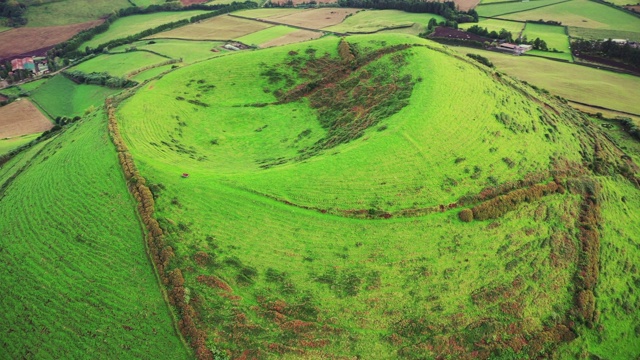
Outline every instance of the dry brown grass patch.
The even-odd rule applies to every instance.
[[[53,125],[32,103],[25,99],[22,99],[0,108],[0,138],[7,138],[42,132],[51,129]]]

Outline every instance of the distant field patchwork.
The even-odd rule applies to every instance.
[[[143,50],[150,50],[174,59],[178,59],[182,58],[184,63],[190,63],[212,57],[218,56],[227,51],[222,48],[225,42],[207,41],[197,41],[166,39],[157,39],[152,41],[145,40],[137,42],[131,45]]]
[[[487,19],[481,18],[478,23],[464,23],[459,25],[459,28],[466,29],[472,26],[477,25],[484,28],[487,28],[489,32],[494,31],[499,32],[504,29],[512,33],[514,37],[517,37],[520,32],[524,29],[526,23],[520,22],[507,21],[492,19]]]
[[[121,18],[117,20],[112,24],[107,32],[96,35],[95,37],[81,45],[80,49],[87,47],[94,48],[109,41],[125,37],[136,34],[145,30],[176,21],[190,18],[190,17],[206,13],[206,11],[181,11],[177,12],[164,12],[130,16]]]
[[[338,32],[369,33],[387,29],[402,27],[410,27],[418,23],[421,27],[425,28],[431,18],[435,18],[439,22],[445,19],[440,16],[432,14],[423,14],[409,13],[397,10],[365,10],[357,13],[347,18],[340,24],[326,28],[328,30]]]
[[[27,99],[21,99],[0,108],[0,139],[16,137],[28,134],[39,133],[48,130],[53,127],[52,122],[45,116]]]
[[[222,15],[182,27],[150,36],[149,39],[163,38],[178,39],[203,40],[229,40],[240,37],[271,27],[273,25],[251,20],[237,18],[226,15]]]
[[[132,5],[126,0],[63,0],[46,2],[40,5],[29,6],[26,12],[26,16],[28,20],[27,26],[32,27],[54,26],[74,24],[79,23],[96,20],[110,14],[117,9],[130,7]]]
[[[278,25],[251,34],[234,39],[248,45],[260,45],[267,42],[283,37],[289,34],[297,31],[297,29],[290,27]]]
[[[296,30],[298,31],[291,32],[281,37],[262,43],[261,47],[265,48],[268,47],[284,45],[290,44],[316,39],[322,36],[322,33],[313,31],[305,30]]]
[[[493,17],[497,16],[504,17],[505,14],[509,14],[521,12],[527,12],[529,10],[563,2],[568,0],[533,0],[535,1],[511,2],[500,2],[492,4],[491,3],[483,4],[477,7],[476,10],[480,16],[487,17]],[[536,20],[539,18],[533,18]]]
[[[318,9],[306,10],[288,14],[271,16],[266,19],[288,25],[298,26],[313,29],[320,29],[339,24],[343,22],[348,15],[353,14],[359,11],[359,9],[341,8],[322,8]]]

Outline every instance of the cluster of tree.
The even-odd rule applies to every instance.
[[[105,72],[101,73],[93,72],[88,74],[80,71],[66,71],[62,73],[68,78],[77,83],[84,84],[91,84],[105,86],[111,88],[126,88],[131,87],[137,85],[137,82],[127,79],[123,77],[115,77]]]
[[[619,120],[622,124],[625,130],[633,137],[637,140],[640,141],[640,126],[636,125],[636,124],[632,119],[628,118],[623,118]]]
[[[434,32],[436,27],[440,25],[440,23],[439,25],[437,21],[435,18],[431,18],[428,23],[424,32],[419,34],[419,36],[425,38],[429,35]],[[443,24],[440,26],[444,26],[444,24]]]
[[[558,21],[548,20],[546,21],[542,19],[538,19],[540,20],[530,20],[526,21],[529,22],[539,24],[543,24],[550,25],[561,26],[562,24],[562,23]]]
[[[413,13],[429,13],[443,16],[445,19],[459,23],[478,22],[478,14],[474,9],[467,12],[459,11],[455,3],[450,1],[442,2],[431,2],[419,0],[337,0],[340,7],[361,8],[386,9],[400,10]]]
[[[619,44],[609,39],[605,41],[593,41],[579,39],[571,43],[575,52],[596,56],[608,58],[621,61],[636,68],[640,68],[640,47],[634,47],[628,42],[624,44]]]
[[[6,18],[6,24],[13,27],[25,25],[27,23],[27,19],[23,17],[26,10],[26,5],[22,4],[15,0],[0,0],[0,18]]]
[[[500,40],[504,40],[508,42],[514,42],[513,34],[505,29],[501,29],[499,33],[494,30],[489,32],[487,28],[481,27],[477,25],[472,25],[474,26],[469,27],[466,31],[477,35]]]
[[[483,56],[476,54],[467,54],[467,56],[488,67],[493,68],[494,66],[494,64],[487,58]]]
[[[519,44],[527,44],[532,45],[533,49],[536,50],[547,51],[551,51],[548,47],[546,42],[543,40],[537,37],[535,40],[529,41],[526,36],[526,35],[519,39],[516,39],[516,43]],[[554,52],[558,52],[558,50],[554,49],[553,50]]]
[[[71,58],[81,56],[90,53],[100,53],[105,49],[118,46],[132,42],[156,33],[182,26],[226,13],[244,9],[254,8],[257,6],[255,2],[247,1],[243,3],[235,2],[225,5],[209,5],[197,4],[186,7],[182,7],[177,3],[169,3],[161,5],[154,5],[144,8],[131,7],[122,9],[108,17],[102,24],[79,33],[71,39],[58,45],[48,52],[50,56],[55,56]],[[94,49],[88,47],[81,51],[78,50],[81,44],[91,39],[98,34],[106,32],[110,28],[111,24],[121,17],[167,11],[185,11],[188,10],[212,10],[211,12],[194,16],[188,19],[173,22],[156,27],[125,38],[117,39],[101,45]]]
[[[71,118],[64,116],[57,116],[54,121],[56,125],[63,126],[77,121],[81,119],[81,117],[80,116],[76,116],[72,118]]]

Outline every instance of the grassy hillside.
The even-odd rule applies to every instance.
[[[127,191],[114,148],[107,134],[105,117],[100,113],[94,113],[87,119],[74,125],[56,139],[37,145],[0,167],[0,254],[1,292],[6,295],[0,303],[1,345],[4,358],[85,358],[88,354],[97,359],[130,358],[161,358],[186,359],[188,354],[175,333],[169,312],[145,252],[142,232],[134,210],[134,203]]]
[[[618,212],[609,207],[601,212],[593,197],[621,206],[612,192],[639,192],[617,173],[630,175],[619,149],[596,126],[564,104],[518,82],[448,53],[436,44],[404,35],[350,36],[347,44],[332,36],[306,43],[222,57],[179,69],[150,84],[120,105],[117,115],[121,131],[136,164],[155,197],[156,216],[176,257],[166,263],[173,302],[189,304],[195,310],[194,324],[207,335],[206,345],[239,356],[263,358],[340,357],[382,358],[467,357],[535,357],[554,352],[564,341],[571,344],[556,351],[602,353],[601,349],[617,345],[621,357],[639,352],[637,333],[617,331],[616,319],[624,319],[626,326],[639,326],[636,307],[623,316],[624,306],[605,295],[597,310],[612,308],[610,318],[595,315],[593,291],[611,286],[616,272],[604,272],[598,284],[598,247],[622,243],[616,229],[638,236],[638,228],[625,223],[637,215],[610,222],[609,229],[598,234],[592,231],[599,216],[609,222]],[[589,341],[571,342],[577,335],[596,336],[595,323],[610,336],[598,347]],[[459,220],[459,207],[471,208],[476,220],[468,223]],[[601,261],[612,261],[604,250]]]
[[[56,75],[45,83],[32,92],[31,97],[36,103],[54,117],[63,116],[69,117],[82,116],[87,109],[91,107],[99,108],[103,104],[106,97],[118,91],[104,87],[95,85],[79,85],[61,75]]]

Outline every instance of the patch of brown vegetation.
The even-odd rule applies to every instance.
[[[325,8],[321,9],[316,9],[280,16],[269,17],[269,21],[274,21],[279,23],[313,29],[320,29],[339,24],[349,15],[358,11],[358,9],[342,8]]]
[[[283,36],[276,39],[271,40],[265,43],[260,45],[261,48],[264,48],[277,46],[284,45],[306,41],[316,39],[322,36],[322,32],[317,32],[306,30],[299,30]]]
[[[0,32],[0,59],[6,59],[22,55],[40,55],[53,46],[69,39],[81,31],[101,24],[103,20],[94,21],[77,24],[61,26],[43,27],[30,28],[26,27],[14,29],[8,31]]]
[[[53,125],[31,102],[25,99],[22,99],[0,108],[0,138],[8,138],[42,132],[51,129]]]
[[[197,277],[197,281],[206,285],[212,288],[220,289],[224,291],[229,293],[233,292],[232,288],[225,282],[221,279],[215,276],[211,275],[201,275]]]

